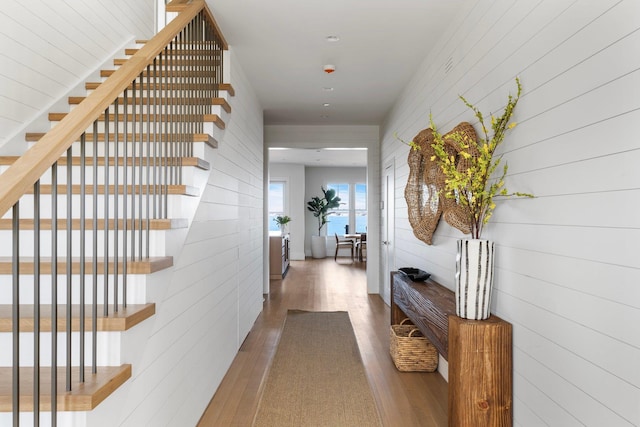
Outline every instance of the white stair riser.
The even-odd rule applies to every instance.
[[[175,195],[167,195],[167,217],[174,218],[181,218],[184,210],[183,204],[187,203],[191,196]],[[98,207],[95,216],[93,210],[93,195],[86,195],[84,199],[86,218],[104,218],[105,208],[103,195],[98,195]],[[27,194],[20,199],[20,218],[27,219],[33,219],[33,195]],[[135,200],[135,207],[136,217],[139,217],[140,207],[140,201],[142,198],[142,212],[146,213],[147,195],[135,195],[135,198],[129,193],[127,204],[129,213],[132,208],[132,200]],[[40,200],[40,218],[50,218],[52,210],[52,195],[41,195]],[[66,195],[58,195],[57,206],[58,218],[65,218],[67,214],[67,204]],[[81,209],[81,195],[71,195],[72,201],[71,217],[75,218],[79,218]],[[110,194],[108,201],[109,207],[109,216],[113,218],[115,202],[114,204],[115,196]],[[120,213],[123,213],[124,201],[123,203],[124,195],[118,195],[118,208]],[[154,195],[148,197],[151,208],[151,217],[153,217],[153,207]],[[12,218],[12,210],[9,210],[2,218]],[[160,197],[159,194],[156,198],[156,202],[159,203]]]
[[[127,302],[131,304],[141,304],[147,302],[147,289],[148,281],[152,279],[153,275],[131,275],[127,275]],[[20,304],[33,304],[35,291],[33,275],[20,275]],[[0,304],[11,304],[13,295],[12,278],[7,275],[0,275]],[[52,280],[51,275],[41,275],[40,280],[40,298],[41,304],[52,304]],[[67,289],[67,278],[63,271],[58,277],[58,287],[57,298],[58,304],[66,303]],[[79,275],[72,275],[71,288],[72,304],[80,304],[81,288],[81,283]],[[85,277],[85,304],[91,304],[93,299],[93,278],[90,271]],[[98,305],[104,303],[104,274],[98,274],[96,282],[98,291],[97,296]],[[113,303],[114,293],[114,281],[113,274],[110,274],[108,292],[109,304]],[[123,295],[123,275],[118,275],[118,299],[121,304]]]
[[[226,90],[218,90],[217,98],[221,98],[229,101],[231,97]],[[140,84],[138,81],[135,93],[136,93],[136,97],[145,96],[147,92],[146,90],[140,90]],[[170,90],[166,93],[171,96],[176,96],[176,92],[179,96],[181,91],[174,90],[172,91]],[[86,95],[84,96],[89,96],[95,89],[86,89],[82,92]],[[128,98],[131,99],[133,98],[133,91],[131,88],[128,92]],[[95,79],[94,82],[102,82],[106,81],[106,78],[99,79]],[[119,96],[123,99],[123,93]],[[144,82],[146,85],[146,77]],[[161,91],[164,93],[166,91]]]
[[[159,117],[161,113],[153,113],[147,122],[148,117],[144,117],[144,121],[140,122],[140,117],[136,117],[137,122],[132,122],[133,115],[131,113],[131,118],[127,118],[126,133],[132,132],[145,134],[150,133],[184,133],[188,134],[199,133],[196,127],[181,127],[181,122],[177,121],[168,122],[167,126],[159,126],[154,123],[153,114],[158,114]],[[116,134],[116,123],[111,119],[108,125],[103,121],[97,121],[97,133],[104,133],[106,128],[110,134]],[[94,132],[93,124],[85,130],[87,141],[91,140]],[[117,133],[124,133],[125,129],[124,120],[117,123]],[[224,119],[227,113],[221,109],[217,115],[226,123]],[[51,129],[60,122],[56,120],[50,120]],[[158,117],[159,121],[164,118]],[[176,116],[176,121],[180,118]],[[122,111],[118,114],[124,114]],[[212,113],[203,113],[207,115]],[[207,123],[212,124],[211,122],[205,122]],[[222,108],[217,106],[215,108]]]
[[[214,138],[217,141],[222,141],[223,139],[224,134],[225,130],[218,128],[215,124],[211,123],[204,123],[203,133],[207,134]],[[194,155],[198,156],[199,152],[196,151],[197,154]],[[228,124],[227,120],[224,122]]]
[[[181,149],[185,151],[185,145],[168,144],[164,141],[156,142],[151,142],[150,150],[146,142],[140,143],[137,136],[135,142],[127,141],[127,155],[129,159],[134,159],[134,149],[137,162],[141,155],[146,160],[148,150],[152,156],[154,152],[160,156],[166,153],[171,157],[178,157]],[[96,146],[88,138],[85,150],[85,155],[88,162],[92,162],[94,147],[99,160],[103,159],[106,151],[104,142],[99,142]],[[195,157],[203,157],[195,154],[197,152],[202,153],[205,142],[201,141],[196,141],[188,144],[193,148]],[[65,164],[58,164],[58,180],[64,182],[67,173]],[[80,142],[75,142],[71,148],[73,157],[79,158],[81,154]],[[115,157],[115,151],[116,143],[112,141],[107,144],[110,158]],[[117,143],[118,149],[118,154],[122,159],[125,153],[124,149],[125,145],[121,140]],[[93,175],[93,168],[89,164],[86,166],[87,172],[87,182],[89,182]],[[74,165],[73,170],[74,178],[78,178],[80,167]],[[99,180],[104,175],[103,166],[99,166]],[[183,173],[188,173],[192,167],[184,166]],[[48,172],[42,178],[42,180],[48,179],[52,173]],[[0,174],[10,166],[0,166]],[[183,182],[187,183],[188,175],[183,175]],[[28,147],[34,146],[37,142],[29,142]],[[139,166],[137,166],[136,181],[138,180]],[[124,170],[123,166],[119,165],[120,174]],[[115,168],[110,165],[110,175],[114,175],[111,171]],[[66,158],[66,153],[61,156],[61,158]],[[131,167],[129,167],[129,175],[131,175]],[[143,144],[142,151],[139,146]],[[142,175],[146,176],[146,172]]]
[[[145,114],[149,111],[153,114],[162,114],[167,111],[170,114],[174,114],[182,109],[187,110],[191,110],[190,106],[172,105],[174,106],[159,105],[155,106],[153,92],[149,100],[150,104],[148,107],[146,103],[147,97],[146,92],[144,95],[144,106],[133,106],[133,94],[129,92],[128,97],[129,104],[126,109],[129,121],[133,120],[133,113],[135,112],[137,117],[140,113]],[[220,116],[223,110],[222,106],[216,105],[206,104],[201,106],[197,106],[198,114],[216,114]],[[160,99],[165,99],[165,102],[171,102],[171,99],[166,98],[167,92],[158,90],[158,93],[155,98]],[[118,114],[125,114],[124,104],[121,102],[118,109]],[[74,104],[69,106],[70,112],[80,104]],[[116,114],[113,105],[110,109],[110,114]],[[156,128],[160,130],[167,129],[163,123],[162,126]],[[122,125],[120,125],[120,131],[122,131]],[[128,129],[131,130],[131,124]],[[169,91],[168,95],[172,95]],[[138,98],[136,102],[140,102]],[[176,100],[172,102],[180,102]],[[136,96],[140,96],[138,93]]]
[[[129,228],[125,245],[124,233],[121,228],[118,233],[118,256],[122,257],[126,249],[128,255],[132,255],[132,240],[135,244],[135,253],[139,253],[139,242],[141,237],[138,229],[134,232]],[[167,230],[150,230],[149,235],[149,256],[163,256],[167,255],[165,251],[166,236]],[[20,257],[34,257],[34,230],[24,230],[19,233],[20,241]],[[52,234],[50,230],[40,230],[40,255],[46,257],[52,256]],[[59,230],[57,238],[58,257],[67,257],[67,230]],[[94,248],[93,231],[88,228],[85,234],[85,257],[94,258]],[[77,257],[81,256],[80,238],[81,234],[79,230],[72,230],[71,248],[72,256]],[[105,234],[104,230],[98,230],[96,237],[98,257],[103,257],[105,253]],[[108,255],[114,257],[116,252],[115,237],[116,233],[112,229],[108,235]],[[12,257],[12,245],[0,245],[0,257]],[[2,230],[0,234],[0,240],[10,242],[13,234],[9,231]],[[147,233],[144,229],[142,234],[143,254],[146,254],[147,240]]]
[[[135,186],[138,187],[142,184],[144,188],[148,181],[150,186],[156,185],[162,186],[166,183],[169,185],[177,184],[193,186],[194,168],[189,166],[182,167],[176,166],[164,166],[159,164],[151,169],[148,177],[145,169],[140,178],[140,167],[133,168],[129,166],[126,171],[128,185],[133,185],[135,180]],[[57,176],[57,185],[65,185],[67,182],[67,167],[63,165],[58,167]],[[85,175],[85,184],[89,186],[94,183],[94,171],[92,166],[86,166]],[[72,183],[80,185],[81,166],[72,166]],[[105,182],[105,168],[99,165],[97,176],[97,183],[102,186]],[[117,173],[118,184],[122,186],[125,181],[125,168],[119,165]],[[109,185],[115,185],[116,173],[115,168],[111,165],[108,172]],[[51,172],[49,171],[42,176],[40,180],[41,185],[50,185],[52,181]],[[0,166],[0,174],[9,168],[9,166]],[[88,194],[92,194],[93,188],[86,188]],[[177,175],[182,177],[181,182],[177,183]]]
[[[121,364],[121,332],[98,332],[96,336],[98,349],[97,354],[97,362],[99,366],[116,366]],[[20,333],[20,367],[34,367],[34,333]],[[0,367],[8,367],[12,366],[13,345],[11,333],[0,333],[0,348],[4,348],[0,355]],[[40,367],[51,367],[51,332],[41,332],[40,337]],[[57,353],[58,365],[64,365],[67,357],[67,332],[58,332]],[[80,332],[72,332],[71,337],[72,348],[71,352],[72,366],[80,366]],[[92,332],[85,332],[85,366],[92,366]]]
[[[67,412],[59,411],[56,418],[58,426],[66,426],[81,427],[86,426],[86,412]],[[34,414],[31,412],[21,412],[19,418],[20,426],[30,426],[34,425]],[[39,417],[40,427],[51,427],[51,412],[41,412]],[[0,426],[13,426],[13,418],[11,413],[0,413]]]

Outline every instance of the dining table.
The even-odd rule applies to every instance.
[[[362,235],[361,233],[348,233],[343,235],[344,240],[345,239],[355,239],[354,243],[357,248],[359,242],[360,242]],[[358,260],[361,261],[363,260],[361,251],[358,251]]]

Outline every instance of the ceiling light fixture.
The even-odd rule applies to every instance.
[[[323,87],[322,90],[326,92],[330,92],[334,90],[334,88],[332,87]]]
[[[328,103],[324,103],[323,105],[324,107],[328,107],[331,105]]]
[[[329,64],[328,64],[324,66],[324,72],[328,74],[334,73],[336,69],[335,65]]]
[[[338,42],[340,40],[339,36],[334,35],[330,35],[326,37],[326,41],[329,42]]]

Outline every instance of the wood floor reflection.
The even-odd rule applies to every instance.
[[[438,373],[402,373],[397,371],[389,355],[389,308],[378,295],[368,295],[366,289],[365,263],[352,263],[346,258],[339,258],[337,263],[331,258],[319,260],[293,261],[284,280],[272,280],[270,284],[271,290],[264,303],[264,308],[201,419],[198,427],[225,426],[250,426],[257,407],[262,383],[276,348],[282,325],[288,309],[297,309],[319,311],[347,311],[351,319],[371,386],[385,426],[393,427],[398,426],[442,427],[447,425],[447,384]]]

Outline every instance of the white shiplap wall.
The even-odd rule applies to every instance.
[[[154,0],[114,0],[107,2],[100,0],[75,1],[71,0],[32,0],[28,1],[4,0],[0,8],[0,147],[16,135],[24,132],[24,126],[33,120],[92,72],[110,55],[135,38],[141,39],[150,38],[154,32]]]
[[[159,413],[147,422],[151,425],[195,425],[223,377],[261,310],[263,301],[263,153],[262,110],[243,72],[236,63],[232,54],[230,59],[231,69],[231,81],[237,95],[229,100],[233,110],[227,121],[227,127],[217,150],[213,153],[211,174],[186,242],[173,283],[180,290],[171,304],[188,307],[180,316],[185,321],[178,333],[190,336],[189,342],[175,361],[178,373],[174,377],[179,390],[174,390],[174,395],[182,398],[182,405],[169,415],[169,422]],[[168,344],[176,338],[171,335],[176,327],[167,323]]]
[[[483,0],[469,2],[438,41],[386,119],[382,133],[382,165],[395,159],[396,266],[412,265],[432,272],[436,280],[452,288],[455,258],[455,241],[463,235],[441,221],[431,247],[414,238],[407,217],[404,188],[408,175],[406,160],[408,149],[393,137],[394,131],[407,141],[428,125],[430,111],[441,131],[447,131],[461,121],[475,121],[472,113],[456,98],[460,93],[486,113],[502,111],[508,92],[515,93],[514,77],[520,76],[524,91],[513,118],[520,124],[509,134],[501,151],[510,167],[506,185],[512,190],[535,193],[536,199],[501,201],[483,237],[495,240],[498,244],[493,312],[514,324],[514,398],[515,426],[640,426],[640,253],[637,243],[640,238],[640,141],[637,129],[640,112],[640,2],[636,0],[545,0],[539,1]]]

